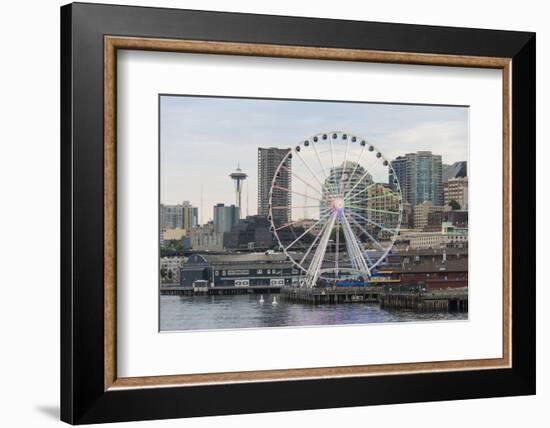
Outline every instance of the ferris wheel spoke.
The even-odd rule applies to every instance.
[[[347,196],[348,195],[366,178],[370,175],[370,171],[373,169],[377,162],[377,158],[376,160],[375,158],[374,163],[370,163],[366,166],[361,168],[365,171],[357,182],[352,189],[351,189],[347,192]],[[355,177],[355,173],[350,177],[350,181]]]
[[[321,183],[317,177],[317,176],[313,171],[309,165],[297,151],[295,152],[304,165],[308,170],[312,176],[317,182],[320,186],[323,190],[326,186]]]
[[[329,178],[326,173],[326,168],[325,168],[318,152],[315,141],[314,143],[313,141],[311,145],[313,149],[320,167],[323,174],[325,178],[325,186],[322,187],[322,189],[330,187],[330,194],[332,195],[336,195],[335,189],[331,182],[330,182]]]
[[[328,222],[321,227],[321,229],[313,241],[308,248],[306,252],[302,258],[299,264],[302,266],[307,258],[312,249],[315,245],[319,239],[323,231],[324,230],[325,230],[328,224]]]
[[[298,195],[303,196],[308,199],[311,199],[316,200],[320,202],[324,202],[324,201],[318,198],[293,190],[274,184],[273,187],[274,188],[291,193]]]
[[[393,215],[398,215],[400,214],[399,211],[392,211],[376,209],[366,207],[365,210],[370,212],[374,212]]]
[[[285,224],[275,228],[274,230],[277,231],[294,225],[302,222],[302,220],[297,220]]]
[[[380,228],[381,230],[385,230],[393,234],[393,235],[397,235],[399,233],[395,229],[391,229],[384,226],[368,218],[362,216],[353,211],[349,211],[350,214],[361,219],[366,221],[375,226]]]
[[[380,213],[390,215],[398,215],[401,214],[397,211],[392,211],[384,210],[369,208],[366,206],[354,205],[350,204],[346,204],[346,207],[357,210],[364,211]]]
[[[364,173],[354,186],[345,194],[343,195],[344,199],[348,198],[349,196],[355,189],[366,177],[370,175],[370,169],[365,169],[365,171]]]
[[[293,226],[296,224],[302,223],[303,221],[303,219],[299,219],[301,220],[292,221],[281,226],[275,228],[274,230],[279,230],[284,229],[288,227]],[[321,215],[325,213],[330,209],[328,208],[326,208],[320,212]],[[295,234],[294,236],[296,236]]]
[[[313,149],[320,167],[325,179],[329,177],[327,175],[325,169],[325,168],[322,162],[318,151],[316,147],[316,143],[314,142],[313,141],[311,145]]]
[[[283,249],[286,251],[296,243],[303,237],[308,233],[322,221],[325,219],[322,217],[317,221],[310,227],[306,230],[297,238],[293,241],[287,246]]]
[[[329,136],[330,145],[331,153],[332,167],[334,171],[335,169],[334,154],[333,143],[332,132]]]
[[[366,207],[364,204],[363,206],[359,205],[346,204],[346,208],[356,211],[363,211],[367,208]]]
[[[281,206],[272,206],[271,209],[294,209],[313,208],[319,208],[319,205],[310,205],[296,206],[292,206],[285,205]]]
[[[359,158],[356,162],[351,174],[348,178],[344,187],[345,190],[350,184],[352,178],[354,177],[357,170],[360,165],[360,163],[365,152],[366,146],[367,145],[363,145],[360,153]]]
[[[325,196],[328,198],[339,196],[339,193],[337,188],[337,184],[332,182],[330,178],[328,178],[324,181],[326,181],[325,187],[328,191],[328,194]]]
[[[397,195],[393,192],[390,194],[381,195],[369,197],[368,196],[367,201],[368,201],[380,199],[395,197],[397,197]]]
[[[307,186],[313,190],[321,196],[322,196],[322,193],[308,182],[297,174],[291,171],[288,167],[284,166],[282,168],[284,169]]]
[[[366,235],[371,241],[383,251],[387,249],[377,240],[360,225],[352,216],[346,217],[353,222],[359,229],[362,233]]]
[[[359,191],[352,195],[349,195],[349,191],[347,195],[344,195],[344,199],[345,201],[350,200],[367,191],[374,187],[376,183],[372,183],[360,191]],[[370,197],[369,199],[371,199]]]
[[[357,192],[352,195],[351,196],[348,192],[348,195],[344,195],[344,201],[348,201],[353,199],[360,195],[362,193],[368,192],[368,191],[374,187],[377,183],[373,183],[371,184]],[[372,198],[367,198],[367,200],[371,199]]]
[[[370,208],[365,206],[347,204],[346,207],[355,210],[372,212],[377,213],[388,214],[395,215],[399,215],[399,211],[378,210],[374,208]]]
[[[339,188],[339,194],[343,195],[344,191],[343,185],[344,179],[344,172],[347,167],[347,164],[349,149],[351,138],[348,137],[347,140],[346,149],[344,159],[343,167],[340,179]]]

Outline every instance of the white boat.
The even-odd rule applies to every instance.
[[[272,305],[277,305],[278,303],[275,295],[273,298]]]
[[[263,294],[262,296],[261,294],[259,301],[260,304],[263,304],[264,302]]]

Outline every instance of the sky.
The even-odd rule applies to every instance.
[[[257,210],[257,147],[274,147],[289,148],[317,133],[338,130],[348,132],[372,143],[390,160],[407,153],[425,150],[441,155],[444,165],[468,159],[468,108],[461,106],[439,106],[287,100],[160,95],[160,198],[162,204],[176,204],[187,200],[199,208],[199,222],[203,223],[212,219],[213,207],[216,203],[235,204],[234,186],[228,175],[239,166],[248,175],[242,195],[243,215],[254,215]]]

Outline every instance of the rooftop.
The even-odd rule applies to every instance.
[[[208,263],[237,263],[280,262],[286,261],[286,255],[283,253],[242,253],[234,254],[236,253],[224,254],[206,254],[202,253],[189,257],[189,263],[196,263],[198,262],[197,258],[202,258]]]
[[[414,261],[407,263],[403,263],[398,267],[395,270],[402,273],[441,272],[468,272],[468,260],[465,256],[457,259],[455,258],[448,259],[444,262],[440,257],[434,260],[428,259],[429,260],[424,259],[418,262]]]

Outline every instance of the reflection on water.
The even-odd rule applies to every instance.
[[[390,311],[379,308],[379,304],[368,304],[358,303],[330,305],[312,305],[286,302],[281,300],[279,294],[263,296],[264,302],[260,303],[260,295],[246,295],[212,296],[160,296],[160,331],[181,330],[255,328],[273,327],[381,323],[415,321],[464,320],[468,319],[468,313],[418,313],[407,310],[394,310]],[[273,304],[273,297],[276,297],[277,303]]]

